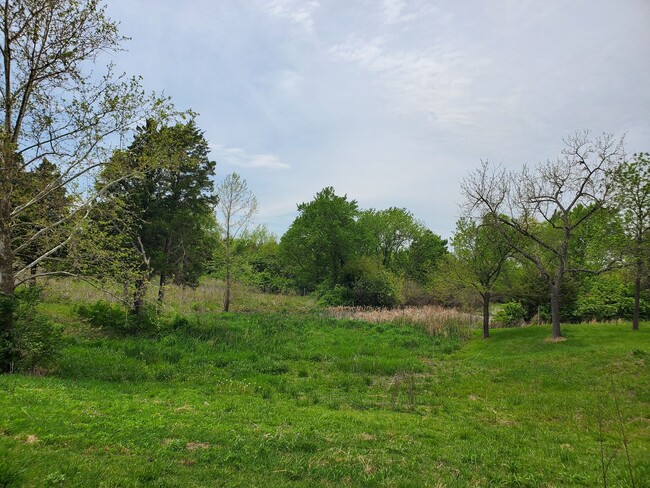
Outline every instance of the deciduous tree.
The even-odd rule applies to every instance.
[[[231,299],[232,268],[236,239],[240,232],[246,229],[257,211],[257,199],[248,186],[246,180],[236,173],[232,173],[227,176],[217,188],[216,193],[218,198],[217,209],[217,214],[222,233],[221,240],[224,252],[226,277],[226,286],[224,300],[224,311],[228,312],[230,307]]]
[[[489,338],[490,304],[494,289],[506,266],[507,261],[513,254],[513,248],[493,225],[487,217],[480,224],[471,219],[463,218],[459,219],[456,224],[456,231],[452,240],[456,264],[454,271],[455,277],[465,285],[474,289],[481,296],[483,315],[483,338]]]
[[[521,256],[533,263],[547,284],[550,294],[553,339],[561,337],[560,318],[560,290],[565,273],[587,272],[596,273],[609,268],[617,260],[617,256],[606,256],[601,266],[586,268],[571,266],[569,250],[576,230],[597,213],[611,198],[611,172],[624,156],[623,140],[607,134],[595,139],[590,138],[588,132],[579,132],[564,140],[565,146],[557,160],[549,160],[533,168],[526,166],[519,172],[509,171],[485,163],[462,182],[462,188],[467,200],[467,210],[482,216],[489,216],[504,237]],[[575,211],[580,206],[584,211]]]
[[[330,288],[341,282],[344,266],[358,255],[360,237],[356,220],[360,214],[356,200],[348,200],[347,196],[338,196],[332,187],[327,187],[316,194],[311,202],[298,204],[299,215],[293,222],[281,239],[280,245],[281,255],[295,278],[297,285],[305,291],[312,291],[319,285],[324,284]]]
[[[104,76],[90,75],[89,70],[100,54],[118,49],[122,38],[118,33],[117,24],[106,16],[105,9],[98,0],[79,1],[59,0],[5,0],[0,5],[0,52],[2,56],[3,72],[0,84],[0,104],[2,108],[0,143],[0,309],[0,369],[7,371],[11,362],[8,344],[12,342],[13,300],[15,284],[50,257],[59,252],[74,236],[74,232],[58,235],[27,262],[18,264],[15,239],[20,234],[20,245],[28,246],[50,231],[34,228],[31,237],[17,232],[17,226],[21,218],[32,208],[63,187],[70,189],[74,182],[87,183],[86,177],[108,160],[112,143],[146,113],[152,117],[154,108],[165,112],[166,104],[151,98],[146,100],[137,81],[115,76],[110,66]],[[45,158],[57,167],[51,179],[43,180],[25,196],[17,194],[18,183],[30,169],[39,165]],[[96,197],[89,184],[80,184],[74,207],[66,216],[48,225],[47,229],[62,226],[84,215]]]

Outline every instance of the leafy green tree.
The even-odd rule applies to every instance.
[[[171,126],[160,126],[150,119],[145,126],[139,127],[132,143],[126,151],[118,153],[115,162],[132,168],[145,167],[141,177],[122,179],[112,186],[108,196],[120,205],[122,209],[131,218],[123,220],[129,224],[122,232],[130,236],[131,245],[139,257],[138,264],[140,274],[135,283],[134,312],[141,314],[146,287],[155,274],[159,275],[158,301],[163,302],[165,286],[170,278],[176,283],[195,287],[211,256],[216,228],[213,216],[213,209],[216,202],[212,180],[216,164],[208,158],[208,144],[193,120]],[[103,175],[112,178],[110,166]]]
[[[280,241],[280,250],[282,258],[299,288],[309,292],[314,291],[321,284],[329,288],[341,283],[344,266],[360,253],[358,251],[360,238],[356,219],[360,216],[356,200],[348,200],[347,196],[337,196],[332,187],[327,187],[316,194],[314,201],[298,204],[298,215]]]
[[[634,277],[634,295],[633,330],[638,330],[639,326],[641,293],[643,281],[647,276],[647,270],[650,266],[650,153],[640,153],[634,155],[633,160],[619,165],[614,172],[615,196],[623,218],[625,232],[631,243],[629,254],[631,258]]]
[[[271,293],[280,293],[289,290],[289,281],[283,268],[280,256],[280,247],[277,237],[272,233],[268,229],[265,225],[258,225],[250,232],[246,232],[242,234],[241,238],[246,244],[246,261],[249,271],[247,282],[264,292]]]
[[[478,224],[473,220],[461,217],[456,224],[456,231],[452,240],[452,244],[456,258],[455,277],[463,284],[474,289],[480,296],[482,301],[483,321],[483,338],[489,338],[490,302],[494,291],[500,279],[509,259],[513,254],[513,248],[492,224],[489,217]]]
[[[422,231],[413,241],[408,249],[407,260],[405,267],[407,276],[411,278],[420,285],[427,286],[431,283],[432,278],[439,269],[441,264],[448,253],[447,245],[447,241],[428,229],[422,229]]]
[[[217,208],[218,219],[221,227],[221,243],[224,251],[226,278],[226,286],[224,298],[224,311],[228,312],[230,307],[233,263],[237,244],[236,240],[239,234],[247,228],[257,211],[257,199],[248,187],[246,180],[241,178],[237,173],[232,173],[226,177],[218,187],[217,192],[218,201]]]
[[[358,221],[358,225],[365,238],[361,250],[367,256],[377,256],[381,264],[387,269],[395,272],[404,267],[408,250],[412,243],[421,236],[424,231],[424,226],[415,219],[412,213],[403,208],[392,207],[385,210],[376,210],[372,209],[361,212]]]
[[[8,0],[0,4],[0,51],[3,67],[3,80],[0,90],[2,117],[0,128],[0,308],[0,370],[7,371],[13,360],[10,353],[13,340],[13,303],[16,284],[27,274],[29,279],[37,277],[31,270],[41,266],[46,259],[62,251],[83,226],[74,224],[70,232],[58,233],[32,227],[32,236],[21,234],[21,218],[50,195],[65,187],[69,191],[74,183],[81,181],[106,162],[109,149],[117,135],[126,133],[145,114],[151,117],[170,111],[167,102],[144,96],[138,81],[114,76],[110,65],[102,78],[87,76],[99,54],[118,50],[121,39],[116,24],[106,16],[105,9],[98,0],[83,1]],[[88,185],[79,185],[74,208],[66,217],[48,225],[48,229],[83,220],[97,196],[97,192],[89,190]],[[21,184],[20,180],[45,159],[57,167],[57,176],[47,181],[43,179],[35,186]],[[19,262],[27,255],[17,256],[15,238],[19,237],[25,251],[39,231],[41,236],[50,235],[53,240],[41,246],[38,255],[29,256],[29,262]]]

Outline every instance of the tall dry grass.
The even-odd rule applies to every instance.
[[[340,319],[352,319],[365,321],[373,323],[402,323],[420,326],[431,335],[447,336],[460,334],[466,336],[470,328],[476,327],[481,321],[480,315],[460,311],[455,309],[429,305],[418,307],[408,307],[392,309],[382,309],[362,307],[331,307],[327,310],[330,316]]]
[[[46,301],[86,304],[102,300],[122,304],[129,307],[133,299],[133,290],[114,283],[70,278],[51,278],[43,282]],[[205,277],[197,288],[183,287],[171,284],[165,287],[165,300],[161,310],[171,313],[190,313],[221,312],[223,308],[223,300],[225,288],[224,282],[210,277]],[[262,293],[235,282],[232,291],[232,311],[246,312],[257,311],[306,313],[316,307],[314,298],[288,295],[275,295]],[[154,280],[148,288],[145,303],[152,305],[157,305],[158,286]]]

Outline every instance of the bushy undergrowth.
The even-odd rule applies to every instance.
[[[12,306],[13,320],[13,329],[10,339],[2,341],[2,346],[8,350],[8,356],[11,361],[8,369],[12,371],[34,371],[51,368],[59,356],[62,344],[61,339],[61,329],[54,324],[43,314],[38,309],[42,290],[37,286],[18,288],[14,297]]]
[[[135,314],[119,304],[107,302],[108,301],[100,300],[93,303],[87,304],[81,304],[76,307],[77,312],[79,316],[87,321],[91,325],[103,330],[125,335],[134,334],[148,334],[157,332],[159,328],[159,316],[158,311],[154,305],[147,305],[141,310],[140,314]]]
[[[494,315],[493,320],[493,326],[510,327],[520,326],[523,325],[527,314],[526,310],[521,303],[513,301],[502,304]]]

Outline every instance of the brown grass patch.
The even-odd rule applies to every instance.
[[[186,446],[186,449],[190,451],[195,451],[199,449],[208,449],[211,447],[209,443],[195,442],[188,442]]]
[[[567,340],[567,338],[565,337],[559,337],[557,338],[549,338],[545,339],[545,342],[554,343],[563,342]]]
[[[338,319],[352,319],[375,323],[404,323],[422,326],[429,334],[447,336],[452,331],[474,327],[482,321],[479,315],[460,311],[456,309],[431,305],[419,307],[407,307],[392,309],[382,309],[363,307],[330,307],[328,311],[329,315]]]

